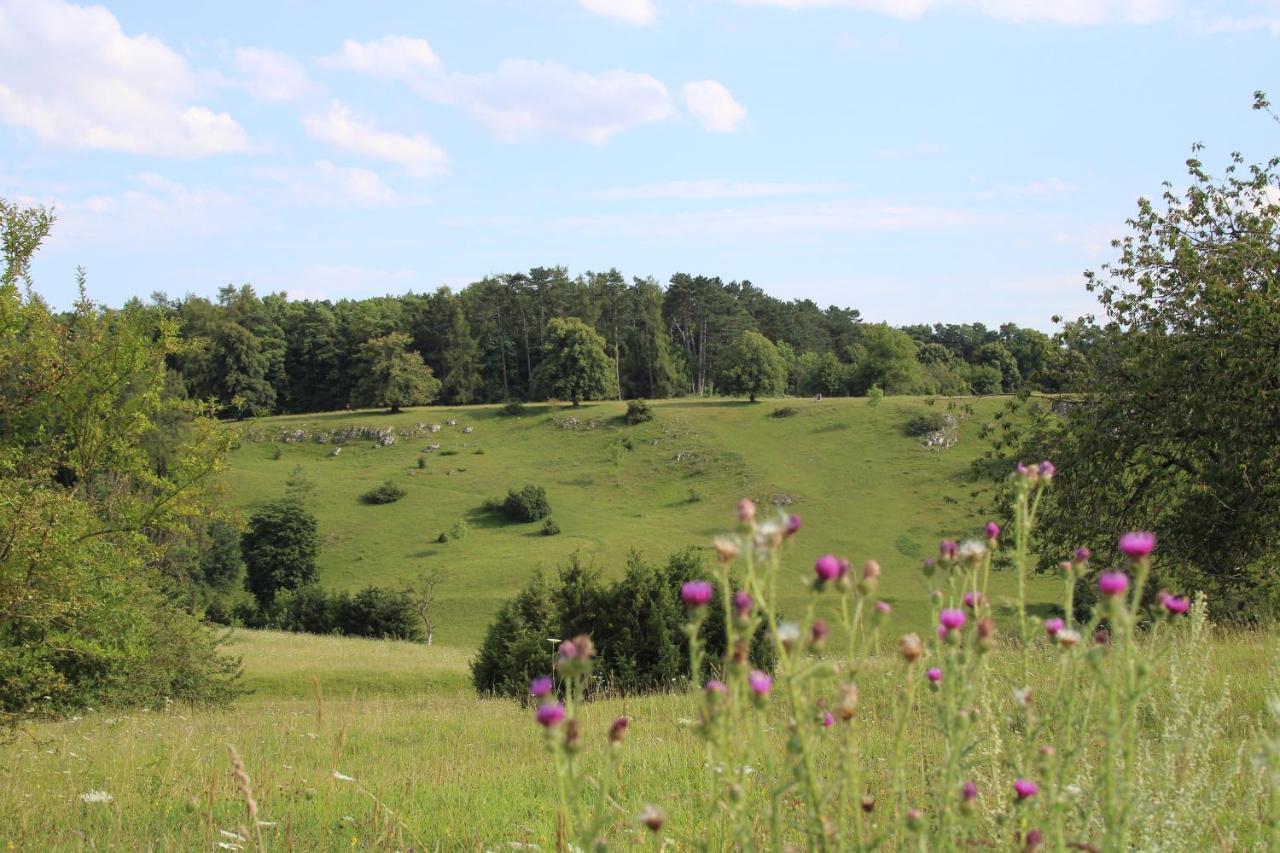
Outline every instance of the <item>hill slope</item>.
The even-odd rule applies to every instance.
[[[421,566],[442,567],[452,575],[442,589],[437,640],[452,646],[475,646],[500,602],[515,592],[538,566],[551,571],[577,548],[609,576],[620,573],[631,548],[656,561],[687,545],[709,546],[712,536],[733,526],[733,504],[744,495],[803,515],[804,543],[790,552],[784,571],[796,578],[794,602],[803,594],[799,584],[819,552],[830,551],[859,562],[873,556],[884,565],[883,595],[909,618],[919,618],[927,593],[917,567],[943,537],[975,535],[985,520],[973,514],[968,465],[979,451],[978,424],[998,409],[998,399],[971,401],[976,414],[961,417],[958,444],[942,451],[905,435],[901,426],[913,414],[933,410],[922,399],[892,398],[873,408],[863,399],[766,401],[755,405],[723,400],[672,400],[653,403],[654,421],[636,426],[622,424],[623,403],[591,403],[577,409],[530,406],[522,416],[501,416],[496,406],[415,409],[392,415],[368,411],[276,417],[246,427],[245,441],[233,456],[230,484],[235,503],[244,512],[283,493],[286,479],[297,466],[316,486],[311,502],[321,525],[321,582],[336,589],[395,584]],[[542,536],[539,524],[509,524],[481,510],[483,501],[529,483],[545,486],[561,536]],[[418,424],[441,423],[440,432],[399,436],[391,446],[377,446],[372,437],[350,440],[335,457],[333,444],[313,441],[315,434],[354,427],[393,428],[416,434]],[[397,504],[365,505],[358,497],[389,478],[409,492]],[[471,526],[467,537],[439,544],[437,537],[460,520]],[[280,440],[290,430],[304,430],[307,439],[292,444]],[[782,405],[797,410],[790,418],[771,416]]]

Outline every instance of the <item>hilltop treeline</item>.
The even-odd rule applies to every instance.
[[[219,400],[229,415],[322,411],[364,402],[360,392],[369,341],[388,342],[418,354],[440,383],[439,399],[449,405],[548,397],[537,385],[548,324],[554,318],[579,318],[602,336],[621,398],[712,394],[725,350],[745,331],[757,331],[776,344],[787,366],[787,391],[798,394],[862,395],[875,385],[887,393],[987,394],[1027,389],[1061,391],[1088,347],[1086,335],[1071,332],[1054,337],[1009,323],[992,330],[978,323],[895,327],[864,322],[859,310],[772,297],[751,283],[678,273],[664,286],[652,278],[629,280],[616,270],[570,276],[567,269],[539,267],[526,272],[488,277],[459,290],[339,301],[290,300],[282,294],[259,296],[249,285],[223,288],[214,301],[191,295],[173,300],[160,293],[132,307],[161,313],[174,322],[189,346],[170,360],[191,398]]]

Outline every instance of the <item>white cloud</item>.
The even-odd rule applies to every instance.
[[[716,132],[735,132],[747,116],[747,111],[732,95],[726,86],[716,80],[691,81],[684,85],[682,92],[684,103],[691,115],[699,121],[706,130]]]
[[[589,193],[587,197],[604,200],[673,199],[746,199],[776,197],[837,194],[848,190],[850,185],[839,183],[799,183],[731,181],[720,179],[690,181],[674,181],[632,186],[608,188]]]
[[[327,113],[311,115],[302,120],[307,131],[312,136],[358,154],[395,163],[416,177],[448,173],[449,159],[447,153],[422,133],[410,136],[382,130],[357,119],[346,105],[334,99]]]
[[[459,108],[506,141],[523,141],[546,136],[564,136],[600,144],[617,133],[645,124],[671,119],[676,113],[667,86],[650,75],[620,69],[593,73],[572,70],[559,63],[519,59],[503,60],[494,71],[478,74],[447,72],[426,41],[401,37],[388,37],[374,42],[360,43],[348,41],[337,55],[324,59],[326,65],[402,82],[426,99]]]
[[[905,19],[917,19],[931,12],[952,10],[979,14],[1000,20],[1022,23],[1038,22],[1071,25],[1094,25],[1115,21],[1144,24],[1166,19],[1173,14],[1172,0],[736,0],[743,5],[769,6],[794,10],[818,8],[847,8],[877,13]]]
[[[348,197],[357,204],[369,207],[383,206],[393,204],[397,199],[396,193],[381,180],[377,173],[367,169],[355,167],[341,167],[324,160],[314,163],[316,172],[331,183],[331,187],[339,193]]]
[[[198,157],[248,148],[244,130],[229,114],[192,103],[200,88],[185,60],[159,40],[147,35],[127,36],[116,18],[103,7],[82,7],[56,0],[0,0],[0,121],[30,131],[42,142],[70,148],[119,150],[139,154],[182,157]]]
[[[307,166],[260,167],[248,170],[247,174],[257,185],[268,184],[277,187],[271,194],[273,198],[281,197],[297,205],[342,207],[352,205],[368,208],[385,207],[400,203],[401,199],[391,187],[387,186],[376,172],[365,168],[341,166],[327,160],[319,160]]]
[[[284,102],[302,99],[316,90],[302,63],[290,56],[274,50],[262,48],[242,48],[235,51],[234,66],[243,79],[243,85],[253,96],[270,102]]]
[[[1221,34],[1236,34],[1263,31],[1268,32],[1271,36],[1280,38],[1280,16],[1259,14],[1240,16],[1226,14],[1200,20],[1195,28],[1210,35]]]
[[[337,54],[322,59],[320,63],[326,67],[357,72],[384,79],[407,81],[433,76],[443,70],[443,64],[426,40],[390,35],[378,40],[363,43],[352,40],[346,40]]]
[[[652,0],[579,0],[579,4],[588,11],[601,16],[617,18],[632,24],[644,26],[652,24],[656,21],[657,13]]]

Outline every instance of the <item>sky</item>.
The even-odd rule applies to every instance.
[[[1185,185],[1185,160],[1198,142],[1206,165],[1219,172],[1233,150],[1257,161],[1280,151],[1280,127],[1249,107],[1258,88],[1280,101],[1280,0],[440,0],[149,2],[126,0],[84,6],[57,0],[0,0],[0,198],[54,207],[59,220],[32,270],[37,290],[58,308],[74,299],[76,266],[86,267],[90,296],[110,306],[155,292],[212,296],[224,284],[332,300],[460,287],[483,276],[554,265],[666,280],[676,271],[750,281],[772,295],[856,308],[870,321],[1016,323],[1048,330],[1053,316],[1097,311],[1080,274],[1108,261],[1138,198]]]

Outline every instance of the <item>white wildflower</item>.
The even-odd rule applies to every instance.
[[[85,803],[106,803],[114,801],[114,797],[107,792],[102,790],[91,790],[83,793],[79,796],[80,800]]]
[[[353,782],[355,781],[354,777],[349,776],[342,773],[334,769],[333,774],[333,778],[339,781],[349,782]]]

